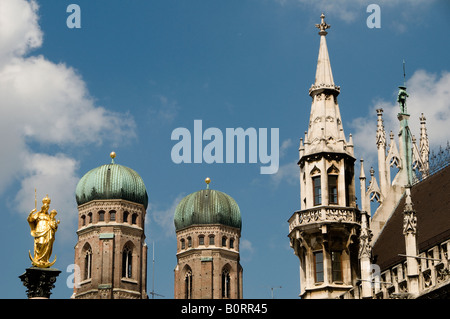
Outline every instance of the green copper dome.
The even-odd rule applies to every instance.
[[[181,200],[175,211],[174,222],[176,230],[178,230],[192,225],[203,224],[220,224],[241,229],[241,217],[240,210],[236,202],[231,196],[219,191],[207,188],[188,195]]]
[[[113,160],[111,164],[107,164],[93,169],[86,173],[80,180],[76,188],[76,199],[78,206],[93,200],[114,199],[122,199],[141,204],[147,209],[148,203],[148,197],[145,185],[142,179],[137,172],[130,168],[117,164]],[[115,155],[110,156],[114,159]]]

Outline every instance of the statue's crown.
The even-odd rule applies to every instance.
[[[45,204],[50,204],[51,202],[50,197],[49,199],[48,194],[46,197],[42,199],[42,203]]]

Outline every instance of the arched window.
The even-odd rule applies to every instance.
[[[327,170],[328,176],[328,190],[329,204],[338,204],[338,177],[339,171],[334,165],[330,165],[332,166]]]
[[[186,248],[185,244],[185,240],[183,239],[181,239],[180,243],[181,241],[181,249],[185,249]]]
[[[204,245],[205,244],[204,241],[204,235],[201,235],[197,238],[199,238],[199,245]]]
[[[215,239],[214,235],[210,235],[209,238],[209,245],[215,245]]]
[[[92,250],[89,244],[87,244],[83,250],[84,260],[84,267],[83,280],[91,279],[92,273]]]
[[[186,271],[184,282],[185,288],[185,299],[192,299],[192,290],[193,292],[192,285],[192,272],[190,268]]]
[[[132,217],[132,223],[134,226],[137,222],[137,214],[133,214]]]
[[[338,191],[337,182],[338,176],[336,175],[328,175],[328,180],[329,200],[329,204],[338,204]]]
[[[313,196],[313,202],[314,206],[321,205],[322,203],[321,184],[321,172],[315,165],[314,167],[310,172],[310,176],[312,176]]]
[[[187,238],[188,242],[188,247],[192,247],[192,238],[190,237]]]
[[[81,226],[85,226],[86,224],[86,216],[84,215],[82,216],[81,217]]]
[[[226,243],[227,239],[224,235],[222,238],[222,247],[226,247]]]
[[[324,264],[323,256],[323,252],[321,251],[318,251],[314,252],[314,265],[315,277],[315,281],[316,283],[320,283],[324,281],[324,267],[323,262]]]
[[[99,211],[98,214],[98,221],[104,221],[105,219],[105,212],[103,211]]]
[[[229,242],[230,248],[234,248],[234,240],[232,237]]]
[[[115,221],[116,219],[116,212],[115,210],[111,210],[109,213],[109,221]]]
[[[88,215],[88,222],[89,224],[92,223],[92,212],[89,212]]]
[[[321,192],[321,180],[320,176],[315,176],[312,178],[313,184],[313,190],[314,202],[314,206],[319,205],[321,205],[322,201]]]
[[[122,277],[127,278],[131,278],[132,276],[132,252],[131,248],[127,245],[125,247],[123,251],[122,260]]]
[[[222,272],[222,298],[230,298],[230,276],[229,271],[228,269],[224,269]]]

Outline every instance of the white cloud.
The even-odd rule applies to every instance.
[[[2,0],[0,3],[0,66],[10,59],[18,56],[22,56],[30,51],[28,50],[41,46],[43,37],[43,34],[38,25],[38,15],[37,17],[38,5],[34,0],[29,1],[17,0]]]
[[[244,261],[249,261],[252,257],[255,250],[252,243],[248,240],[244,238],[241,238],[239,247],[241,259]]]
[[[153,106],[148,109],[149,118],[154,119],[161,123],[161,122],[165,124],[170,123],[175,119],[178,114],[179,108],[178,102],[176,100],[168,98],[167,96],[161,95],[155,95],[154,97],[158,102]]]
[[[175,234],[174,218],[175,210],[178,205],[182,199],[187,195],[181,192],[172,202],[168,208],[164,209],[159,209],[156,205],[150,204],[150,211],[151,211],[150,215],[151,219],[158,225],[160,230],[162,231],[165,236],[174,236]],[[150,218],[145,221],[150,222]]]
[[[281,145],[279,151],[279,157],[282,158],[286,155],[286,151],[290,149],[292,145],[292,141],[289,137],[289,139],[284,140]]]
[[[410,115],[409,124],[412,132],[418,140],[420,135],[420,123],[419,118],[423,112],[427,120],[427,131],[430,143],[430,149],[437,149],[440,145],[445,146],[449,138],[448,127],[450,116],[450,74],[447,70],[440,74],[430,73],[424,70],[417,70],[406,83],[407,89],[409,96],[407,100],[407,110]],[[389,142],[389,134],[391,130],[394,134],[395,140],[398,142],[397,136],[399,128],[399,122],[397,118],[399,112],[399,108],[394,96],[395,92],[393,92],[393,101],[376,101],[370,109],[369,114],[365,117],[355,119],[350,125],[353,135],[356,156],[364,157],[366,170],[371,167],[366,164],[366,160],[375,168],[377,167],[376,154],[377,151],[375,142],[376,126],[376,109],[383,108],[383,116],[387,139]]]
[[[76,204],[74,196],[74,191],[79,180],[75,173],[78,166],[77,162],[63,154],[58,154],[54,156],[43,154],[28,154],[24,160],[28,164],[23,167],[26,171],[26,177],[22,178],[20,191],[16,194],[15,201],[20,212],[25,212],[29,213],[34,207],[35,187],[37,192],[37,209],[39,210],[42,205],[42,200],[47,194],[52,201],[50,207],[51,210],[56,209],[58,213],[57,217],[61,222],[57,234],[64,239],[71,239],[75,234],[74,229],[76,229],[77,215]]]
[[[47,60],[43,55],[35,56],[30,55],[33,49],[40,47],[43,42],[43,33],[38,24],[38,6],[35,0],[0,0],[0,133],[4,138],[0,140],[0,147],[2,151],[2,164],[0,168],[0,193],[4,193],[15,180],[21,185],[15,197],[14,209],[23,214],[27,214],[34,206],[34,187],[39,191],[38,207],[43,196],[48,193],[52,200],[53,208],[60,212],[61,223],[59,232],[61,237],[66,231],[73,234],[73,224],[76,219],[76,207],[74,192],[78,178],[77,174],[78,162],[61,152],[60,147],[70,148],[97,145],[108,139],[115,142],[135,136],[135,123],[129,115],[115,113],[95,104],[81,76],[72,68],[62,63],[57,64]],[[56,149],[57,155],[44,154],[43,149],[48,151]]]
[[[270,176],[272,183],[272,185],[276,187],[280,185],[282,183],[292,185],[296,185],[299,183],[299,179],[300,173],[299,168],[296,162],[290,162],[288,163],[280,166],[277,173]]]

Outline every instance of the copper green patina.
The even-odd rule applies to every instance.
[[[231,196],[219,191],[207,188],[191,194],[183,198],[178,205],[175,211],[174,222],[176,230],[178,230],[192,225],[213,224],[220,224],[241,229],[242,224],[240,210],[237,203]]]
[[[147,209],[148,203],[148,197],[145,185],[142,179],[137,172],[130,168],[117,164],[113,163],[100,166],[91,170],[82,177],[79,182],[76,189],[76,199],[78,206],[93,200],[118,199],[122,199],[141,204]]]

